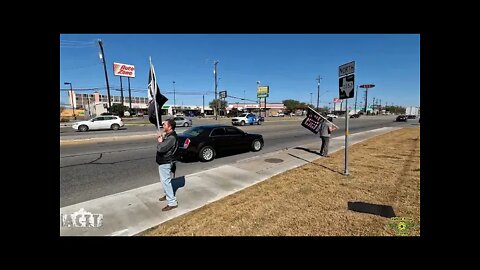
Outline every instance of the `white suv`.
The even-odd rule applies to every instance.
[[[86,121],[82,121],[74,123],[72,126],[73,129],[84,132],[89,130],[108,129],[118,130],[119,128],[124,126],[124,124],[119,116],[109,115],[106,115],[102,116],[98,116]]]

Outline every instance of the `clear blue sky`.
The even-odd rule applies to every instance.
[[[205,100],[206,106],[214,97],[214,85],[213,62],[218,59],[217,71],[219,79],[218,91],[226,90],[230,96],[244,97],[256,101],[256,82],[270,87],[270,96],[266,102],[280,102],[286,99],[293,99],[310,104],[312,92],[314,106],[316,105],[317,89],[316,77],[320,76],[320,107],[327,106],[339,93],[338,66],[355,60],[355,86],[363,84],[375,84],[376,87],[368,91],[368,101],[370,106],[373,97],[389,104],[404,106],[420,106],[420,34],[414,34],[60,34],[60,103],[67,103],[67,95],[65,82],[71,82],[74,90],[78,88],[99,88],[101,93],[106,94],[106,84],[103,66],[98,56],[100,50],[96,39],[102,39],[106,59],[111,95],[121,95],[114,88],[120,88],[120,78],[113,75],[113,62],[135,65],[136,77],[131,80],[132,96],[148,96],[147,90],[150,55],[155,67],[158,83],[162,93],[169,98],[168,104],[173,104],[173,92],[173,81],[175,81],[176,105],[202,105],[202,95],[188,95],[192,93],[207,93]],[[123,77],[124,96],[128,96],[127,78]],[[360,87],[358,94],[358,103],[363,102],[364,92]],[[228,103],[243,102],[228,97]],[[349,100],[349,106],[353,105],[355,98]],[[89,93],[89,91],[76,91],[76,93]]]

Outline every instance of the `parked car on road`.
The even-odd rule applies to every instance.
[[[259,134],[250,134],[243,131],[236,127],[225,125],[204,125],[193,127],[183,132],[178,134],[178,138],[179,146],[177,155],[181,158],[184,159],[191,157],[195,157],[204,162],[213,160],[218,153],[222,153],[234,151],[248,150],[255,151],[260,151],[264,145],[263,136]]]
[[[174,117],[173,119],[175,122],[177,127],[184,126],[182,127],[187,127],[192,126],[192,120],[184,117]]]
[[[358,114],[354,114],[350,115],[350,118],[359,118],[360,116],[360,114],[356,113]]]
[[[83,132],[90,130],[110,129],[117,130],[122,127],[124,126],[124,124],[122,120],[119,116],[111,115],[101,115],[103,116],[98,116],[86,121],[82,121],[74,123],[72,126],[73,129]]]
[[[336,118],[338,118],[338,116],[334,114],[327,114],[327,117]]]

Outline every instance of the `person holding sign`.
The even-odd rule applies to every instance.
[[[331,133],[337,129],[331,122],[333,119],[332,117],[328,117],[328,122],[324,119],[322,119],[319,129],[319,132],[322,143],[321,144],[320,155],[324,157],[328,157],[328,151],[329,141]]]

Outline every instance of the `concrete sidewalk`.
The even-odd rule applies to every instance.
[[[234,164],[222,166],[205,171],[183,176],[177,176],[172,182],[180,207],[167,212],[160,211],[167,203],[158,201],[163,192],[160,182],[150,185],[88,201],[60,208],[60,236],[131,236],[176,217],[196,209],[283,172],[295,168],[322,157],[315,153],[319,151],[320,145],[320,139],[319,142],[278,151],[250,158]],[[349,146],[370,138],[390,132],[399,128],[386,127],[378,129],[349,135]],[[89,219],[93,227],[75,227],[71,224],[84,222],[80,214],[74,223],[75,217],[70,215],[80,211],[85,211],[94,216]],[[339,136],[331,139],[329,148],[331,153],[344,149],[344,136]],[[101,226],[97,227],[99,219],[97,214],[103,215]],[[62,224],[62,216],[66,223]]]

